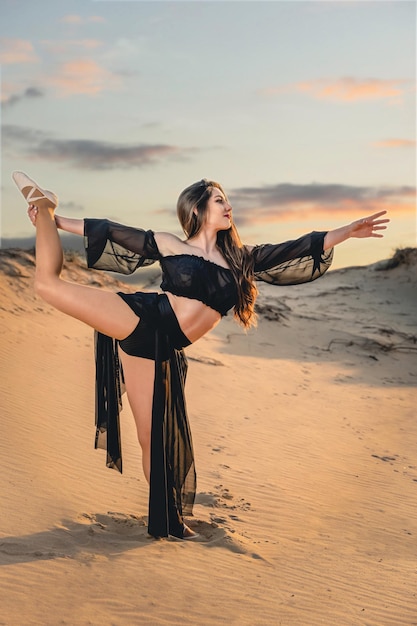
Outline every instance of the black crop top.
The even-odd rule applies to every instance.
[[[199,256],[188,254],[180,254],[160,257],[160,263],[162,270],[162,282],[160,286],[162,290],[177,295],[199,300],[217,311],[223,316],[237,303],[237,290],[236,283],[231,270],[218,265]]]
[[[88,267],[131,275],[136,269],[159,261],[162,271],[161,289],[176,295],[198,300],[217,311],[223,316],[237,303],[237,286],[232,271],[202,257],[190,254],[184,254],[161,256],[152,231],[129,227],[104,219],[84,219],[85,243]],[[298,239],[279,244],[265,244],[253,247],[250,252],[253,258],[255,279],[273,284],[280,285],[296,284],[313,281],[326,272],[332,263],[333,250],[323,252],[323,243],[326,232],[312,232]]]

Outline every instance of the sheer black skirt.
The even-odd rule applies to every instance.
[[[197,487],[191,433],[188,420],[184,392],[187,370],[187,361],[182,347],[191,344],[181,330],[175,315],[165,294],[139,292],[134,294],[118,294],[140,318],[139,324],[130,336],[119,342],[96,331],[96,447],[107,449],[107,466],[122,471],[119,412],[122,406],[123,373],[118,354],[118,342],[127,354],[155,360],[155,378],[153,396],[151,441],[151,466],[149,500],[148,532],[153,536],[160,537],[171,535],[183,537],[183,515],[191,515]]]

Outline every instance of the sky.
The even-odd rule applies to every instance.
[[[291,239],[310,231],[332,229],[386,208],[392,221],[384,239],[352,239],[337,248],[334,267],[368,264],[391,256],[396,247],[417,246],[415,200],[416,176],[416,3],[412,1],[297,1],[214,1],[68,0],[64,3],[53,0],[0,0],[1,142],[1,233],[4,246],[9,238],[32,236],[34,231],[26,215],[25,204],[11,180],[12,170],[22,170],[61,198],[59,212],[70,217],[106,217],[129,225],[181,234],[176,216],[176,199],[183,188],[202,178],[219,180],[228,194],[242,241],[249,244],[274,243]]]

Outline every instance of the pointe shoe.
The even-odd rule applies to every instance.
[[[179,536],[170,534],[168,535],[169,539],[176,541],[181,541],[185,540],[186,541],[198,539],[200,538],[200,534],[196,533],[190,529],[187,525],[183,524],[182,536]],[[191,534],[186,534],[188,533],[193,533]]]
[[[37,207],[42,208],[42,207],[55,209],[58,205],[58,197],[53,192],[42,189],[36,182],[31,179],[24,173],[19,171],[14,171],[12,177],[15,183],[28,203]]]
[[[182,539],[185,540],[193,540],[201,538],[199,537],[201,536],[197,533],[193,531],[185,524],[184,525],[183,531],[183,535]],[[187,533],[193,533],[191,534],[185,534]]]

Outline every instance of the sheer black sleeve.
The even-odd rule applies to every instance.
[[[254,247],[251,252],[253,258],[255,279],[276,285],[289,285],[310,282],[322,276],[331,265],[333,257],[333,249],[324,252],[323,248],[326,232],[318,232],[314,231],[297,239],[279,244],[265,244]]]
[[[84,237],[87,261],[87,267],[102,270],[106,270],[126,274],[130,274],[140,267],[150,265],[159,259],[159,253],[153,232],[126,226],[104,219],[90,219],[84,219]]]

